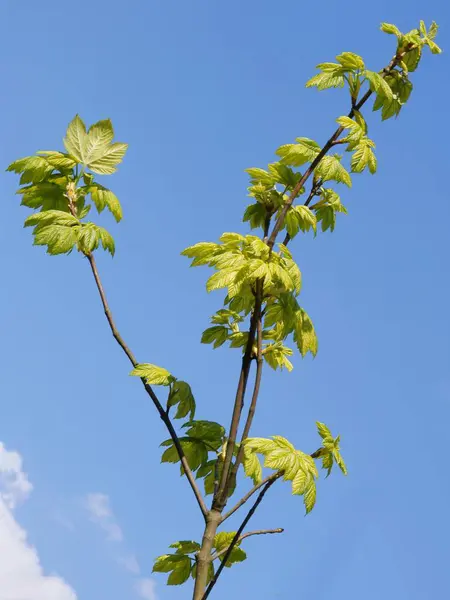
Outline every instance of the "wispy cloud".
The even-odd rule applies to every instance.
[[[104,493],[88,493],[83,500],[83,504],[89,515],[90,520],[98,526],[105,532],[107,541],[113,544],[117,551],[115,558],[116,562],[125,570],[135,576],[141,575],[141,568],[135,555],[126,551],[125,538],[122,530],[112,510],[109,496]],[[145,600],[157,600],[155,589],[156,585],[153,579],[143,577],[135,580],[134,588],[137,595]]]
[[[16,521],[13,512],[18,503],[25,501],[29,496],[33,487],[23,469],[21,456],[16,452],[7,450],[0,441],[0,594],[1,600],[76,600],[75,592],[60,577],[44,575],[36,549],[31,546],[27,540],[27,533]]]
[[[147,578],[142,578],[136,582],[135,589],[138,595],[145,600],[158,600],[155,592],[155,583],[153,579]]]
[[[88,512],[91,520],[99,526],[107,535],[108,540],[116,542],[123,542],[123,533],[114,516],[110,505],[110,501],[107,495],[99,493],[92,493],[87,495],[84,501],[84,505]]]
[[[135,556],[133,555],[129,555],[127,556],[123,556],[118,559],[118,563],[124,567],[125,569],[131,573],[138,575],[140,574],[140,566]]]

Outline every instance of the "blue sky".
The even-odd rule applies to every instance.
[[[119,140],[131,144],[123,166],[108,182],[123,203],[125,218],[118,227],[107,215],[101,220],[116,237],[117,257],[99,256],[99,265],[118,324],[140,361],[160,364],[191,383],[198,403],[198,417],[227,423],[239,369],[239,352],[199,345],[200,334],[221,302],[221,294],[205,294],[206,271],[190,269],[179,253],[185,247],[200,240],[215,240],[224,231],[246,231],[240,217],[246,205],[247,167],[268,165],[277,147],[303,135],[323,143],[333,130],[334,119],[348,110],[343,91],[318,92],[304,88],[316,65],[347,49],[361,54],[370,68],[379,69],[392,57],[393,39],[377,30],[383,20],[407,29],[434,19],[442,26],[438,43],[449,49],[449,10],[444,0],[363,3],[356,11],[352,3],[237,0],[221,3],[208,1],[30,2],[2,1],[1,36],[3,47],[0,156],[2,165],[41,149],[59,149],[67,123],[78,112],[89,123],[110,116]],[[247,540],[248,562],[227,572],[213,597],[312,598],[416,600],[448,595],[449,480],[446,465],[450,390],[448,192],[443,182],[448,166],[448,54],[427,56],[412,80],[416,89],[399,119],[381,123],[378,113],[369,117],[371,136],[377,144],[379,173],[354,177],[353,189],[341,191],[350,214],[340,219],[335,233],[296,239],[292,246],[303,274],[302,304],[314,320],[321,348],[315,361],[295,359],[294,373],[266,373],[254,435],[282,434],[306,452],[317,448],[316,419],[341,433],[350,477],[333,476],[320,483],[317,508],[305,519],[301,499],[291,497],[287,485],[273,488],[250,528],[286,528],[285,535]],[[31,244],[30,232],[21,228],[27,211],[17,205],[15,176],[4,174],[0,179],[3,211],[0,223],[1,268],[4,292],[0,297],[1,364],[0,395],[3,400],[0,437],[7,450],[19,453],[33,490],[28,500],[14,510],[14,518],[27,533],[46,574],[58,573],[81,600],[137,598],[136,582],[151,575],[152,560],[177,539],[199,538],[201,522],[185,482],[172,465],[159,466],[159,443],[168,436],[108,331],[86,262],[78,256],[51,258]],[[164,577],[156,577],[157,600],[186,598],[187,588],[165,588]],[[89,498],[107,511],[93,523],[85,506]],[[118,563],[128,556],[140,563],[138,572]],[[41,596],[12,596],[6,600],[41,600]],[[121,536],[109,540],[112,525],[120,527]]]

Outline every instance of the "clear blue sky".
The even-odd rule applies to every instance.
[[[160,1],[21,2],[4,0],[1,8],[2,72],[0,164],[42,149],[59,149],[66,125],[77,111],[88,122],[111,117],[119,140],[131,145],[120,172],[108,181],[123,203],[125,218],[118,227],[106,214],[101,220],[117,238],[117,257],[99,256],[99,265],[119,327],[141,361],[158,363],[191,383],[198,401],[198,417],[227,422],[239,368],[239,352],[200,346],[199,335],[221,302],[221,295],[205,295],[206,270],[191,270],[178,252],[196,241],[215,239],[224,231],[246,231],[240,219],[247,202],[245,168],[273,162],[275,148],[302,135],[324,142],[332,131],[334,119],[347,111],[347,98],[340,90],[320,93],[303,87],[316,65],[347,49],[361,54],[371,69],[380,69],[393,53],[393,39],[378,31],[380,21],[394,22],[403,30],[434,19],[442,26],[438,42],[450,52],[449,9],[444,0],[361,3],[357,9],[349,2],[300,3],[292,0]],[[350,473],[348,479],[335,474],[320,484],[316,509],[305,519],[301,499],[291,497],[287,485],[272,490],[251,528],[286,527],[284,536],[248,540],[248,563],[227,571],[214,597],[296,598],[359,600],[418,600],[448,596],[449,478],[447,465],[450,376],[449,200],[447,191],[449,62],[446,52],[438,58],[428,53],[413,79],[415,91],[399,119],[381,123],[378,113],[368,119],[380,162],[378,175],[355,176],[353,190],[341,190],[350,215],[340,219],[335,233],[295,239],[293,247],[305,280],[301,299],[318,329],[320,349],[315,361],[296,358],[293,374],[266,373],[254,435],[282,434],[307,452],[317,447],[314,420],[322,420],[339,433]],[[176,466],[160,465],[158,443],[168,436],[107,330],[87,264],[78,256],[51,258],[31,244],[30,232],[21,228],[28,210],[18,207],[15,176],[4,174],[0,179],[3,208],[0,223],[0,249],[3,292],[0,297],[1,441],[21,454],[35,492],[17,514],[46,571],[61,574],[82,600],[134,598],[131,576],[115,563],[115,549],[88,520],[78,500],[91,491],[107,493],[130,550],[138,557],[144,575],[149,576],[153,559],[177,539],[199,538],[201,520]],[[188,598],[188,588],[164,588],[164,576],[157,578],[159,600]]]

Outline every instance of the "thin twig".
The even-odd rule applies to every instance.
[[[318,193],[320,189],[323,184],[323,179],[321,178],[317,180],[314,180],[309,194],[304,204],[306,206],[308,206],[314,196],[319,195]],[[287,245],[291,239],[291,237],[288,232],[286,235],[283,241],[283,245],[287,246]]]
[[[281,210],[267,243],[271,250],[274,246],[277,236],[283,226],[287,212],[304,185],[321,161],[343,132],[345,128],[340,126],[330,137],[293,189],[287,201]],[[383,69],[381,77],[388,75],[401,60],[409,49],[409,47],[404,51],[395,55],[387,67]],[[357,104],[353,106],[348,114],[349,119],[353,117],[356,111],[359,111],[362,107],[372,95],[372,91],[368,90]]]
[[[231,470],[231,477],[236,476],[244,455],[244,447],[243,443],[248,437],[252,424],[260,391],[263,368],[262,341],[262,315],[260,310],[257,320],[257,354],[256,359],[257,363],[254,386],[251,403],[249,409],[247,418],[242,435],[239,449],[235,463]]]
[[[245,539],[249,537],[257,535],[276,534],[283,533],[285,529],[281,528],[276,528],[278,529],[259,530],[248,532],[239,537],[237,544],[239,544]],[[214,561],[227,552],[228,547],[215,554],[211,557],[211,561]]]
[[[262,302],[262,292],[259,291],[261,286],[258,286],[255,300],[255,304],[250,323],[250,328],[246,348],[242,360],[242,365],[234,404],[232,417],[227,444],[225,459],[217,492],[213,500],[213,508],[221,511],[226,502],[230,471],[237,434],[244,403],[244,399],[250,370],[252,361],[253,347],[257,326],[258,316],[260,313]]]
[[[234,547],[235,547],[239,540],[245,527],[250,520],[266,493],[277,479],[273,479],[268,481],[259,494],[257,499],[245,518],[237,531],[226,552],[223,559],[214,576],[207,588],[201,600],[206,600],[214,587],[219,577],[229,558]]]
[[[208,510],[192,473],[178,437],[168,414],[164,409],[152,388],[142,377],[141,380],[146,391],[152,400],[156,408],[170,435],[178,454],[185,473],[202,513],[205,518],[208,513]],[[86,256],[90,264],[91,268],[104,310],[105,315],[114,338],[122,349],[134,367],[138,364],[137,360],[132,352],[121,336],[115,324],[106,296],[98,271],[94,255],[89,253]]]
[[[277,479],[281,477],[282,473],[274,473],[267,477],[262,481],[251,489],[247,494],[243,496],[239,502],[222,517],[222,522],[229,518],[257,492],[260,488],[269,483],[274,483]]]

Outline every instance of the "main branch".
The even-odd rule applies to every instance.
[[[150,397],[167,429],[173,442],[178,454],[185,473],[204,518],[208,515],[208,510],[195,480],[181,445],[180,441],[168,414],[164,409],[151,386],[146,382],[144,378],[140,378],[147,393]],[[121,336],[116,326],[110,309],[93,254],[90,253],[85,255],[89,262],[100,297],[103,306],[104,312],[113,336],[134,367],[138,364],[137,360],[132,352]]]

